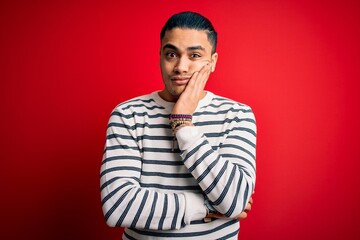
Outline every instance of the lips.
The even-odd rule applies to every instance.
[[[172,79],[171,80],[174,84],[179,85],[186,85],[190,79],[190,77],[184,76],[174,76],[170,78]]]

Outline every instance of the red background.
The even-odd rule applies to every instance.
[[[159,32],[167,18],[174,13],[185,10],[198,11],[211,19],[219,34],[219,60],[216,71],[211,77],[206,89],[250,105],[256,114],[258,129],[257,157],[258,175],[254,206],[247,220],[243,221],[239,239],[360,239],[359,223],[360,205],[359,109],[360,51],[360,6],[359,1],[215,1],[60,1],[1,1],[0,14],[1,146],[1,239],[120,239],[121,230],[107,227],[101,213],[99,187],[99,172],[108,118],[111,111],[117,104],[129,98],[148,93],[162,88],[159,65]]]

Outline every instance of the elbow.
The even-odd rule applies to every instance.
[[[239,216],[246,214],[246,210],[247,212],[251,206],[248,202],[252,201],[251,198],[254,188],[254,183],[247,183],[241,190],[241,187],[237,193],[237,197],[233,199],[232,203],[223,214],[225,216],[229,218],[239,218]]]
[[[112,218],[110,213],[109,215],[109,211],[110,209],[104,206],[103,205],[102,210],[104,219],[107,226],[112,227],[117,227],[117,223],[113,217]]]
[[[108,227],[117,227],[116,222],[109,219],[107,220],[105,220]]]

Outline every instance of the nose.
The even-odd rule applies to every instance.
[[[189,59],[186,58],[186,57],[183,57],[179,58],[174,68],[174,72],[177,73],[187,73],[189,70],[189,63],[190,65]]]

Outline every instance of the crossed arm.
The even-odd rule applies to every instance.
[[[209,62],[203,66],[199,71],[194,73],[187,86],[183,93],[180,96],[173,108],[172,114],[193,114],[199,102],[204,96],[204,89],[208,79],[211,72],[211,63]],[[253,200],[252,196],[251,196],[243,212],[242,212],[234,218],[241,220],[247,218],[248,213],[251,209],[252,203],[253,205]],[[212,217],[217,218],[227,218],[222,214],[217,212],[215,213],[210,213],[205,217],[210,218]]]
[[[131,129],[136,123],[130,121],[124,114],[119,112],[113,115],[108,128],[108,138],[101,170],[101,188],[103,208],[104,214],[108,224],[111,226],[122,226],[149,229],[178,229],[183,227],[184,222],[188,223],[192,220],[198,220],[205,217],[206,213],[203,196],[193,193],[166,193],[154,190],[147,189],[140,186],[141,168],[141,156],[136,141],[136,137]],[[194,74],[187,87],[173,108],[173,113],[182,113],[192,114],[203,94],[203,87],[205,86],[210,70],[205,66],[198,73]],[[218,207],[219,213],[213,213],[206,217],[227,218],[234,218],[243,219],[247,217],[247,212],[250,211],[252,202],[251,194],[254,182],[252,182],[251,177],[247,179],[248,175],[252,175],[255,173],[247,173],[246,175],[241,167],[230,166],[228,166],[228,173],[235,171],[236,179],[233,181],[244,181],[243,186],[249,186],[250,192],[233,199],[241,199],[241,206],[231,213],[226,214],[224,203]],[[220,155],[213,151],[212,158],[208,158],[208,163],[213,161]],[[192,160],[187,162],[196,161],[197,157],[193,156]],[[211,151],[211,146],[205,146],[208,147],[207,151]],[[216,196],[209,193],[210,198]],[[219,165],[219,169],[224,167]],[[224,178],[225,183],[228,179]],[[202,187],[207,188],[206,184]],[[192,104],[189,104],[189,99]]]

